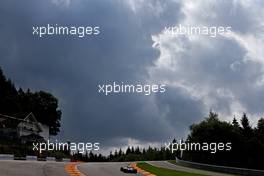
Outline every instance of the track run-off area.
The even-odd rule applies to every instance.
[[[120,171],[120,168],[132,164],[131,162],[121,162],[89,163],[67,162],[40,161],[27,161],[5,160],[0,160],[0,175],[3,176],[131,176],[135,175],[136,176],[145,175],[143,171],[141,174],[127,174]],[[165,161],[154,161],[152,162],[147,162],[147,163],[157,167],[167,168],[168,169],[181,171],[191,173],[198,173],[203,175],[226,176],[226,174],[222,174],[206,171],[196,169],[192,169],[185,167],[174,165]]]

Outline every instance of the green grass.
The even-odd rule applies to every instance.
[[[190,173],[177,171],[163,168],[153,166],[149,164],[143,162],[141,163],[137,163],[137,166],[142,169],[146,171],[154,174],[158,176],[205,176],[203,175]]]

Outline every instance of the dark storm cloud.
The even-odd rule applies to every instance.
[[[169,26],[178,22],[179,20],[180,19],[184,17],[182,12],[181,9],[181,5],[180,1],[155,0],[150,1],[132,0],[130,1],[124,1],[124,3],[126,3],[130,5],[132,9],[134,14],[137,16],[138,22],[141,25],[145,27],[143,31],[150,33],[150,34],[154,34],[158,33],[162,30],[163,30],[165,26]]]
[[[244,110],[253,114],[263,112],[263,86],[264,82],[262,56],[259,47],[263,42],[256,40],[264,36],[246,36],[250,34],[259,34],[258,20],[261,16],[261,6],[254,3],[229,1],[218,2],[214,1],[167,1],[163,0],[145,1],[139,0],[117,1],[75,0],[77,1],[63,0],[39,1],[32,0],[22,1],[0,1],[0,64],[8,76],[19,86],[36,90],[44,90],[49,91],[59,98],[60,104],[63,114],[60,138],[64,140],[81,141],[98,141],[102,143],[102,147],[117,147],[125,145],[133,139],[142,144],[159,142],[176,137],[185,137],[191,124],[198,121],[207,114],[210,107],[221,113],[233,116],[232,112],[240,112]],[[233,29],[240,36],[231,38],[207,38],[201,37],[197,40],[184,37],[170,38],[162,33],[165,26],[172,26],[180,23],[191,25],[231,25]],[[166,94],[146,96],[136,94],[124,94],[105,96],[97,93],[97,85],[115,81],[130,83],[168,83]],[[51,24],[85,26],[100,26],[100,35],[91,37],[83,38],[59,36],[52,36],[41,38],[32,35],[32,26],[46,25]],[[153,42],[159,42],[159,47],[152,48]],[[248,10],[254,7],[255,12]]]
[[[157,106],[159,107],[159,111],[161,112],[165,112],[165,114],[161,117],[165,120],[168,121],[171,126],[175,129],[175,137],[179,138],[180,140],[183,136],[187,136],[187,132],[186,128],[190,127],[189,126],[197,121],[202,119],[207,114],[203,114],[204,106],[202,101],[191,98],[183,89],[179,88],[172,87],[168,87],[167,89],[167,93],[163,96],[157,96],[156,98]]]
[[[171,136],[172,130],[167,130],[167,124],[160,116],[159,111],[153,111],[152,98],[139,95],[121,95],[105,96],[97,93],[97,85],[117,81],[123,81],[129,83],[144,83],[148,76],[145,67],[152,64],[158,53],[151,47],[152,43],[150,33],[144,30],[144,25],[138,22],[138,18],[130,8],[122,3],[114,3],[110,1],[74,1],[67,6],[58,6],[49,2],[32,1],[1,1],[0,7],[1,15],[1,41],[0,46],[1,58],[0,63],[6,73],[17,85],[35,90],[46,90],[51,92],[59,98],[63,114],[62,121],[61,138],[77,141],[85,141],[90,140],[99,141],[106,145],[122,145],[122,142],[116,143],[117,139],[133,138],[142,141],[155,142]],[[41,38],[32,35],[32,26],[48,25],[52,24],[84,26],[85,25],[100,26],[101,33],[96,37],[81,39],[71,37],[53,36]]]

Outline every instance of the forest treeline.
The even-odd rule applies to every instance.
[[[190,133],[184,143],[231,143],[233,148],[229,151],[217,151],[216,153],[212,153],[209,151],[184,151],[182,156],[184,160],[210,164],[238,167],[260,169],[264,169],[264,119],[260,118],[258,121],[257,126],[253,128],[250,124],[249,118],[244,113],[240,119],[233,118],[232,122],[221,121],[217,114],[211,111],[208,116],[199,123],[190,126]],[[180,152],[179,150],[173,153],[165,147],[157,148],[148,147],[147,149],[136,147],[129,147],[124,151],[120,149],[110,153],[107,157],[100,154],[87,153],[84,155],[76,153],[72,156],[76,160],[80,160],[93,162],[108,161],[135,161],[158,160],[175,160],[175,156],[180,157]],[[175,139],[171,143],[178,143]]]
[[[0,67],[0,114],[12,116],[19,118],[24,118],[32,111],[38,121],[44,124],[49,126],[51,135],[57,135],[60,130],[61,112],[58,108],[58,101],[56,97],[49,93],[44,91],[39,91],[33,92],[28,88],[26,91],[21,88],[17,89],[10,79],[7,79]]]
[[[264,169],[264,119],[262,118],[259,119],[256,126],[253,128],[246,113],[244,113],[240,119],[233,118],[232,122],[221,121],[217,113],[210,112],[208,117],[204,120],[197,124],[193,124],[190,128],[190,133],[187,139],[190,142],[198,142],[200,143],[205,142],[210,143],[215,142],[219,143],[221,142],[226,143],[231,142],[233,148],[229,151],[219,151],[214,154],[204,151],[190,151],[186,152],[183,158],[187,160],[211,164],[223,165],[247,168]]]

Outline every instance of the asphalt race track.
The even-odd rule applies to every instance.
[[[42,161],[44,162],[38,161],[17,161],[12,160],[8,161],[0,161],[0,176],[69,176],[65,171],[64,166],[65,168],[66,163],[62,162],[48,162]]]
[[[82,172],[84,174],[90,176],[134,176],[138,174],[127,174],[120,171],[120,167],[125,166],[126,166],[131,163],[118,162],[114,162],[112,163],[84,163],[77,166],[78,170]]]
[[[0,176],[71,176],[65,169],[65,165],[69,165],[72,163],[67,162],[33,161],[22,161],[6,160],[2,160],[0,163]],[[127,175],[134,176],[138,174],[127,174],[120,171],[120,167],[129,165],[129,162],[107,162],[103,163],[77,163],[77,171],[81,172],[80,176],[129,176]],[[206,171],[195,169],[174,165],[165,161],[152,161],[147,163],[149,163],[155,166],[160,167],[181,171],[206,175],[223,176],[227,176],[227,174],[216,173],[214,172]]]
[[[7,160],[4,160],[0,161],[0,176],[71,176],[65,171],[65,166],[70,163],[65,162],[61,162],[39,161],[21,161]],[[77,166],[78,170],[85,176],[127,176],[129,175],[132,176],[137,174],[126,174],[120,171],[120,167],[125,166],[126,166],[131,163],[121,163],[115,162],[117,163],[82,163]]]

